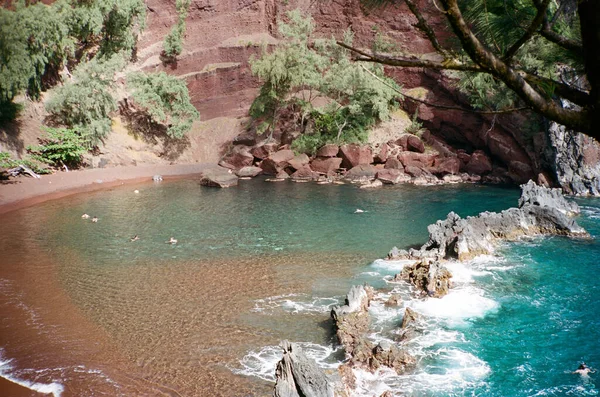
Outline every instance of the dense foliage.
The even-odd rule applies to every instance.
[[[431,8],[422,7],[414,0],[404,0],[418,22],[415,26],[425,34],[442,61],[395,54],[377,54],[338,43],[342,47],[352,50],[359,60],[401,67],[461,71],[459,87],[469,95],[476,108],[511,110],[513,106],[530,109],[548,119],[596,138],[600,138],[600,51],[600,2],[592,0],[439,0]],[[447,31],[452,33],[449,40],[442,42],[438,38],[429,17],[436,14],[447,21]],[[378,6],[386,3],[391,4],[394,0],[361,0],[365,5]]]
[[[46,174],[51,172],[51,170],[47,168],[45,164],[29,156],[21,159],[14,159],[9,152],[0,152],[0,169],[9,169],[19,167],[21,164],[27,167],[37,174]]]
[[[46,83],[58,81],[58,72],[62,69],[68,59],[77,62],[83,56],[90,58],[94,56],[109,57],[121,51],[129,51],[133,49],[137,36],[145,21],[145,5],[143,0],[59,0],[49,5],[38,2],[31,4],[22,0],[14,3],[14,9],[0,8],[0,102],[9,102],[21,92],[26,92],[31,98],[38,98]]]
[[[40,144],[36,146],[29,146],[27,149],[34,159],[58,167],[63,166],[76,167],[81,164],[83,156],[87,151],[85,145],[85,141],[75,130],[63,128],[46,128],[46,134],[38,139]]]
[[[387,118],[399,94],[397,85],[383,75],[383,68],[378,65],[365,66],[350,61],[349,52],[337,46],[334,40],[316,40],[312,38],[314,23],[311,17],[297,11],[288,12],[289,23],[280,23],[280,33],[286,38],[273,52],[264,51],[260,58],[251,60],[252,72],[264,82],[259,94],[249,110],[259,134],[268,130],[272,135],[283,112],[297,113],[298,127],[304,134],[294,143],[295,150],[312,153],[319,146],[328,142],[340,143],[366,140],[368,128],[376,122]],[[314,107],[314,100],[320,96],[330,104],[321,108]],[[352,35],[347,33],[345,37],[346,42],[351,43]]]
[[[115,55],[110,58],[95,58],[79,65],[73,74],[73,79],[57,89],[46,105],[46,109],[53,117],[55,122],[78,131],[84,139],[88,147],[96,145],[111,131],[111,120],[109,114],[117,108],[116,102],[112,95],[115,73],[123,68],[125,61],[121,55]]]
[[[133,99],[136,105],[147,113],[153,123],[164,126],[169,137],[178,139],[181,138],[191,129],[193,121],[199,118],[199,114],[191,103],[187,87],[184,81],[163,72],[149,74],[141,73],[131,74],[128,78],[128,84],[131,86]]]

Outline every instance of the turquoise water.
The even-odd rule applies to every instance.
[[[364,190],[350,184],[344,186],[244,181],[234,189],[201,188],[195,180],[157,183],[148,183],[54,201],[2,216],[0,234],[0,312],[0,352],[5,359],[15,358],[17,375],[36,382],[65,384],[65,395],[115,395],[114,388],[127,395],[152,395],[155,390],[176,390],[182,395],[216,396],[269,395],[281,338],[299,342],[325,368],[337,367],[341,354],[335,347],[327,311],[341,300],[351,285],[366,282],[380,288],[380,301],[373,304],[374,340],[394,339],[406,305],[425,315],[428,328],[407,346],[419,361],[415,371],[405,375],[359,373],[359,394],[369,396],[391,390],[397,395],[424,396],[465,396],[596,395],[595,374],[586,380],[571,373],[581,361],[600,368],[597,290],[600,253],[600,200],[579,200],[584,209],[579,221],[595,237],[589,241],[560,238],[534,239],[503,246],[498,255],[450,265],[456,287],[443,299],[414,300],[406,286],[388,283],[403,264],[378,261],[394,246],[405,248],[426,242],[428,225],[454,211],[463,216],[504,209],[517,204],[518,189],[477,185],[429,187],[387,186],[377,190]],[[381,304],[392,291],[404,297],[404,306],[392,310]],[[104,339],[80,337],[90,329],[98,329]],[[47,296],[65,295],[60,306],[53,306]],[[98,224],[81,219],[82,213],[98,216]],[[152,382],[154,386],[129,381],[133,378]],[[165,243],[171,236],[179,240],[175,246]],[[81,315],[90,323],[80,331]],[[31,332],[30,318],[36,318],[36,328]],[[28,313],[19,315],[25,301]]]

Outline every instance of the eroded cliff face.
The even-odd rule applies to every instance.
[[[325,37],[340,36],[345,29],[351,28],[355,35],[355,45],[369,47],[377,34],[385,35],[397,44],[402,52],[422,56],[433,56],[434,51],[426,37],[414,27],[417,22],[404,3],[373,12],[361,9],[360,0],[334,0],[326,1],[304,0],[192,0],[186,24],[184,51],[174,65],[164,65],[160,59],[162,41],[176,21],[175,0],[148,0],[148,27],[139,44],[138,61],[145,70],[163,70],[186,79],[193,103],[200,111],[203,121],[219,117],[245,117],[260,84],[252,75],[248,62],[251,56],[259,54],[263,46],[278,43],[277,21],[284,19],[286,11],[299,8],[310,13],[316,21],[317,33]],[[561,179],[550,176],[553,166],[540,155],[549,147],[538,147],[535,143],[548,142],[545,131],[535,132],[524,138],[522,130],[528,115],[515,117],[499,116],[495,117],[453,110],[442,109],[406,100],[404,106],[410,114],[418,108],[419,116],[433,135],[445,141],[453,147],[471,153],[481,149],[492,157],[495,173],[499,178],[521,183],[531,178],[543,181]],[[388,73],[406,89],[423,88],[421,98],[429,102],[450,106],[465,106],[467,102],[453,87],[451,79],[442,72],[413,69],[389,68]],[[420,8],[443,41],[447,31],[443,16],[430,1],[422,0]]]

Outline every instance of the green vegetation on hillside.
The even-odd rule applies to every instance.
[[[75,130],[63,128],[45,128],[46,134],[39,139],[40,144],[36,146],[28,146],[27,150],[31,155],[32,158],[40,162],[49,164],[55,167],[67,166],[70,167],[78,167],[81,163],[84,155],[87,151],[84,140]]]
[[[398,97],[399,88],[394,81],[385,77],[381,65],[360,65],[351,61],[348,51],[337,46],[334,40],[313,39],[314,23],[311,17],[292,10],[288,15],[289,23],[281,23],[279,29],[285,40],[271,52],[265,50],[260,58],[251,60],[252,72],[264,82],[250,109],[250,114],[258,133],[269,131],[270,138],[284,115],[286,120],[293,118],[295,125],[291,127],[299,129],[303,134],[294,142],[294,150],[312,153],[320,146],[329,142],[343,143],[367,140],[367,129],[378,121],[387,119]],[[313,101],[319,98],[329,103],[325,107],[315,107]],[[352,36],[348,31],[345,35],[345,41],[351,44]]]
[[[199,118],[199,114],[190,101],[189,93],[184,81],[163,72],[149,74],[138,72],[128,76],[128,84],[132,89],[132,96],[136,105],[146,112],[151,122],[155,124],[161,125],[166,128],[166,133],[170,138],[181,139],[191,128],[193,121]]]
[[[166,37],[163,43],[163,54],[166,59],[170,61],[175,60],[178,55],[180,55],[183,50],[183,40],[185,32],[185,21],[188,15],[188,11],[191,1],[192,0],[176,0],[176,7],[178,18],[177,22]]]
[[[83,58],[102,57],[109,57],[121,51],[130,51],[134,48],[137,36],[145,21],[145,5],[143,0],[93,0],[89,1],[59,0],[49,5],[38,3],[26,5],[25,1],[21,0],[14,3],[14,9],[0,8],[0,102],[10,102],[17,95],[24,92],[32,98],[37,99],[42,91],[60,80],[59,74],[69,60],[76,63]]]

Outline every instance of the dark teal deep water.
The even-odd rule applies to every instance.
[[[518,189],[475,185],[431,187],[398,186],[366,191],[351,185],[338,186],[244,181],[236,188],[218,190],[200,187],[196,181],[184,181],[142,184],[47,203],[3,216],[0,238],[0,265],[13,263],[3,258],[18,258],[33,275],[37,269],[36,254],[58,259],[58,281],[79,309],[107,332],[132,361],[139,363],[155,382],[166,384],[188,395],[203,395],[209,386],[196,385],[198,374],[219,367],[205,380],[233,376],[259,386],[255,394],[241,381],[230,395],[263,395],[269,388],[279,354],[278,341],[284,338],[299,342],[325,367],[335,367],[340,354],[332,349],[328,320],[328,308],[341,300],[351,284],[367,282],[380,288],[383,300],[393,291],[403,296],[405,306],[411,306],[427,318],[426,332],[407,346],[418,359],[416,372],[401,376],[359,374],[359,385],[366,397],[390,389],[397,395],[424,396],[562,396],[597,395],[596,374],[586,379],[571,373],[582,360],[600,369],[600,304],[598,300],[600,263],[600,200],[580,199],[584,211],[578,220],[593,236],[591,240],[556,238],[535,239],[503,245],[497,256],[480,258],[465,264],[450,264],[456,288],[444,299],[412,300],[407,287],[386,282],[402,265],[373,260],[383,257],[394,246],[401,248],[423,244],[427,238],[427,225],[445,217],[450,210],[464,216],[516,206]],[[376,319],[373,340],[393,339],[405,308],[390,309],[376,303],[371,310]],[[8,320],[3,323],[0,349],[20,351],[10,343],[19,332]],[[229,347],[212,358],[209,346],[190,351],[190,344],[220,344],[226,333]],[[29,352],[18,361],[34,369],[44,365],[44,360]],[[0,271],[0,286],[13,284],[11,273]],[[97,225],[81,219],[83,212],[100,217]],[[162,347],[160,352],[145,350],[146,339]],[[218,384],[210,395],[228,395]],[[179,240],[177,246],[164,243],[172,236]],[[8,304],[17,299],[4,290]],[[240,340],[231,339],[231,332],[240,333]],[[217,362],[206,367],[197,367],[205,361]],[[141,239],[133,243],[128,239],[136,234]],[[36,246],[37,253],[22,251]],[[61,381],[42,378],[39,382]]]

